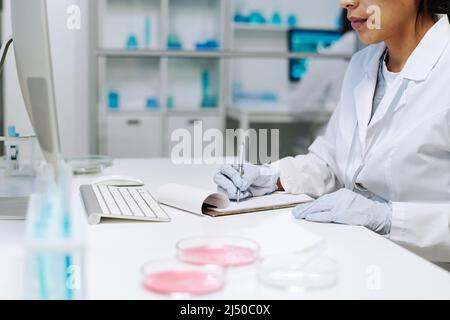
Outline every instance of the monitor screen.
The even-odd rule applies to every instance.
[[[342,34],[340,31],[328,30],[297,29],[296,29],[291,29],[288,34],[289,51],[293,53],[317,53],[330,46],[341,38]],[[291,59],[289,62],[289,77],[292,82],[299,82],[308,71],[308,59]]]
[[[11,4],[11,16],[16,66],[22,94],[27,111],[45,158],[50,164],[57,165],[62,158],[59,137],[59,132],[55,99],[53,72],[48,25],[46,0],[13,0]]]

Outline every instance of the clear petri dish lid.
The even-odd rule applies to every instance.
[[[322,289],[334,286],[338,282],[339,268],[337,261],[325,255],[323,250],[327,247],[321,243],[314,247],[310,247],[304,250],[286,254],[272,255],[260,259],[257,269],[257,276],[259,281],[270,286],[289,291],[304,291]]]
[[[176,246],[177,252],[177,257],[180,261],[196,265],[205,265],[210,264],[219,265],[225,267],[236,267],[250,265],[258,260],[260,252],[260,246],[255,242],[245,238],[229,236],[212,236],[210,237],[195,237],[182,240],[178,242]]]
[[[74,175],[82,175],[97,174],[102,172],[106,168],[112,166],[113,162],[112,158],[105,156],[99,156],[94,155],[90,156],[86,156],[82,157],[70,158],[66,160],[68,165],[72,168]]]
[[[226,271],[223,267],[215,265],[202,265],[202,266],[183,263],[175,259],[169,259],[165,260],[155,260],[145,263],[142,268],[143,284],[145,289],[153,293],[163,295],[168,295],[176,298],[180,298],[192,296],[201,296],[215,293],[222,290],[225,285],[225,279]]]

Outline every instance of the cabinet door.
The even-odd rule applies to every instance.
[[[220,116],[194,116],[170,116],[168,119],[168,132],[167,136],[168,142],[168,154],[170,155],[173,147],[180,141],[172,141],[172,135],[175,131],[180,129],[188,131],[191,137],[192,144],[194,143],[194,139],[198,139],[202,140],[205,132],[209,129],[219,129],[223,134],[223,125],[222,120]],[[197,122],[201,122],[201,129],[200,136],[194,136],[194,128]],[[202,143],[203,145],[206,143]]]
[[[163,136],[162,131],[162,121],[160,116],[155,116],[141,115],[137,116],[123,115],[109,115],[107,118],[107,130],[106,143],[108,155],[115,158],[149,158],[162,157]]]

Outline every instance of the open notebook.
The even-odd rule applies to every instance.
[[[227,197],[220,193],[216,193],[206,190],[178,184],[166,184],[157,191],[156,196],[157,200],[162,204],[196,214],[201,215],[207,215],[215,217],[271,210],[293,207],[300,204],[315,200],[307,195],[293,195],[282,192],[278,192],[270,195],[243,200],[239,204],[229,201]]]

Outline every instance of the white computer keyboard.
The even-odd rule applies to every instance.
[[[144,187],[120,187],[97,185],[84,185],[80,187],[81,194],[88,216],[88,220],[89,224],[99,224],[102,218],[130,219],[135,220],[140,220],[162,222],[169,222],[171,219],[149,192]]]

